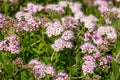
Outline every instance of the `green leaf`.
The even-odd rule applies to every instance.
[[[116,80],[114,74],[112,72],[112,76],[111,74],[110,80]]]
[[[81,56],[80,58],[80,54],[77,54],[75,58],[76,62],[76,64],[80,62]]]
[[[27,80],[27,75],[25,71],[22,71],[21,74],[21,80]]]
[[[118,80],[120,77],[119,66],[117,62],[113,60],[112,65],[112,69],[116,80]]]
[[[32,48],[32,49],[35,53],[40,54],[40,51],[38,49],[34,48]]]

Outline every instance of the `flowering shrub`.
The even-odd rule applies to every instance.
[[[119,80],[120,78],[120,25],[120,0],[83,0],[79,1],[75,0],[68,1],[54,0],[47,0],[43,1],[35,0],[30,0],[32,1],[26,0],[22,1],[16,0],[1,0],[0,3],[1,7],[0,8],[0,80]]]

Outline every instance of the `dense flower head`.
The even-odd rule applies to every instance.
[[[1,13],[0,14],[0,23],[4,21],[5,20],[5,16]]]
[[[64,39],[60,38],[58,39],[53,42],[55,43],[50,46],[55,50],[53,51],[61,51],[65,48],[69,48],[72,49],[73,47],[73,43],[70,41],[65,41]]]
[[[45,77],[45,73],[46,65],[45,64],[41,62],[36,59],[31,60],[28,64],[28,67],[31,68],[33,73],[36,78],[41,78]]]
[[[65,73],[62,72],[58,73],[58,74],[55,80],[70,80],[69,76]]]
[[[107,0],[95,0],[94,3],[94,5],[103,6],[108,6]]]
[[[90,62],[95,62],[96,61],[93,55],[85,55],[83,58],[83,60],[92,61]]]
[[[94,3],[94,5],[98,5],[98,9],[99,9],[101,13],[103,13],[110,10],[109,5],[113,4],[112,3],[111,0],[106,1],[108,0],[95,0]]]
[[[31,2],[27,4],[27,8],[26,6],[24,10],[25,10],[29,11],[27,12],[32,14],[40,11],[43,9],[44,9],[44,7],[40,5],[32,3],[33,2]]]
[[[114,28],[110,26],[102,26],[104,27],[99,27],[98,29],[98,33],[102,35],[107,35],[107,38],[113,41],[114,42],[116,40],[117,36],[116,32]]]
[[[106,65],[112,61],[112,57],[113,56],[108,55],[100,57],[100,65]]]
[[[51,66],[46,66],[45,73],[47,74],[51,74],[49,75],[55,76],[56,74],[55,69]]]
[[[94,69],[96,66],[95,62],[94,61],[86,60],[85,60],[82,66],[82,68],[84,75],[88,74],[92,74]]]
[[[80,19],[80,21],[84,23],[84,27],[87,28],[89,29],[87,30],[91,29],[94,29],[96,27],[96,23],[98,20],[95,16],[91,15],[87,16],[85,16]]]
[[[54,44],[51,45],[51,46],[55,51],[59,51],[63,50],[64,46],[65,48],[65,42],[66,44],[65,40],[64,40],[60,38],[56,40],[55,40]]]
[[[55,80],[70,80],[68,75],[65,73],[61,72],[57,74],[53,66],[47,65],[42,62],[37,60],[38,59],[31,59],[33,60],[29,61],[28,65],[27,63],[28,68],[32,69],[32,71],[35,77],[38,78],[44,78],[46,75],[47,74],[51,75],[54,79]]]
[[[9,30],[11,30],[15,32],[19,33],[24,30],[27,31],[31,31],[39,29],[37,28],[36,27],[29,24],[25,21],[24,20],[20,20],[9,17],[6,17],[6,20],[1,23],[0,22],[0,26],[3,26],[1,27],[4,32],[10,32],[6,30],[9,28]]]
[[[64,7],[59,6],[61,5],[53,4],[49,4],[45,6],[45,9],[48,10],[50,9],[51,10],[59,12],[61,14],[63,14],[65,12],[63,8]]]
[[[102,43],[103,42],[102,37],[96,30],[91,31],[93,32],[89,31],[87,31],[84,35],[84,40],[85,42],[90,40],[91,39],[92,39],[94,43],[98,45]]]
[[[69,1],[60,1],[58,4],[62,7],[67,7],[67,6],[69,3]]]
[[[94,53],[95,56],[94,57],[96,58],[100,56],[100,52],[97,48],[97,47],[92,44],[88,42],[87,42],[81,46],[82,52],[85,53]]]
[[[68,48],[72,49],[74,46],[72,41],[66,41],[65,46],[67,48]]]
[[[9,36],[5,37],[3,41],[0,42],[0,50],[10,51],[12,54],[17,53],[21,52],[20,51],[20,42],[19,38],[17,38],[14,34],[13,36]]]
[[[103,13],[107,11],[109,11],[109,10],[108,6],[101,6],[97,9],[99,9],[101,13]]]
[[[13,35],[13,36],[4,37],[6,38],[4,40],[9,43],[7,45],[8,47],[4,50],[12,51],[10,52],[14,54],[15,53],[19,53],[20,51],[20,44],[19,46],[20,42],[20,39]]]
[[[25,12],[21,11],[20,11],[15,14],[15,18],[19,19],[17,20],[22,20],[23,15],[24,17]]]
[[[42,63],[36,59],[32,59],[30,62],[29,60],[28,67],[32,68],[37,65]]]
[[[0,50],[3,50],[7,47],[6,42],[7,41],[2,40],[4,41],[0,41]]]
[[[23,59],[21,57],[17,57],[14,61],[13,59],[13,63],[12,61],[13,64],[18,66],[21,67],[22,67],[23,63]]]
[[[95,16],[91,15],[87,16],[86,16],[81,19],[81,22],[85,22],[84,23],[88,21],[93,22],[97,22],[98,20]]]
[[[72,4],[69,4],[70,10],[71,8],[72,13],[76,13],[80,11],[81,5],[82,4],[76,2]]]
[[[61,34],[62,31],[63,33],[64,29],[64,28],[58,20],[55,20],[53,23],[51,22],[46,23],[45,26],[46,28],[47,26],[46,31],[46,33],[48,37],[50,37],[54,35],[55,36],[57,36]]]
[[[75,20],[76,19],[82,19],[80,18],[84,17],[84,13],[80,10],[79,12],[74,13]]]
[[[83,12],[81,10],[81,4],[78,2],[76,2],[72,3],[74,2],[64,1],[60,1],[58,4],[63,7],[67,7],[69,4],[69,6],[71,10],[74,15],[75,19],[79,19],[84,16]]]
[[[1,12],[0,15],[0,28],[3,28],[3,22],[5,21],[5,17]]]
[[[28,12],[19,11],[21,12],[17,12],[15,17],[17,18],[19,22],[24,21],[24,24],[26,21],[26,25],[23,26],[25,27],[21,26],[25,29],[24,30],[28,31],[32,31],[36,29],[37,28],[39,28],[39,23],[37,23],[37,22],[34,17],[33,17],[31,13],[26,13]]]
[[[110,11],[114,16],[112,17],[119,18],[120,18],[120,8],[114,7],[113,8],[112,7]]]
[[[34,74],[36,78],[41,78],[45,77],[45,65],[43,64],[39,64],[35,66],[34,65],[32,72],[33,70],[33,74]]]
[[[63,26],[67,29],[75,28],[77,28],[75,27],[79,25],[79,21],[73,17],[67,16],[69,17],[64,17],[62,18],[62,22]]]
[[[74,34],[71,30],[67,30],[62,34],[61,38],[67,41],[68,40],[70,40],[74,38]]]

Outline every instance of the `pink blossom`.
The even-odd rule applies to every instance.
[[[112,61],[112,56],[108,55],[104,56],[103,55],[100,59],[100,65],[106,65]]]
[[[49,5],[45,6],[45,9],[48,9],[59,12],[61,14],[63,14],[65,12],[63,8],[64,7],[59,6],[61,5],[53,4],[47,4]]]
[[[54,50],[55,51],[59,51],[63,50],[64,46],[65,48],[65,42],[66,44],[65,40],[58,38],[60,39],[55,40],[54,44],[51,45],[51,46]]]
[[[83,63],[82,68],[84,75],[89,74],[87,73],[92,74],[94,69],[96,66],[95,62],[93,61],[87,61],[87,60]]]
[[[74,38],[74,34],[71,30],[67,30],[62,34],[61,38],[67,41],[68,40],[70,40]]]
[[[66,29],[70,29],[77,28],[75,27],[79,25],[79,21],[73,17],[69,17],[71,16],[67,17],[63,17],[62,20],[62,24]]]
[[[92,39],[94,43],[98,45],[99,44],[101,44],[103,40],[102,39],[101,33],[100,35],[96,30],[91,31],[93,32],[88,31],[84,34],[84,38],[85,36],[84,41],[88,41],[88,40]]]
[[[45,73],[47,74],[51,74],[49,75],[55,76],[56,74],[56,73],[53,67],[51,66],[46,66]]]
[[[72,42],[68,41],[65,43],[65,47],[68,48],[72,49],[74,46]]]
[[[5,20],[5,16],[4,15],[0,13],[0,23],[4,21]]]
[[[49,23],[51,22],[45,24],[45,25],[47,28],[46,29],[46,33],[48,37],[50,37],[54,35],[55,36],[57,36],[61,34],[62,31],[63,33],[64,29],[64,28],[58,20],[56,20],[52,23],[53,22]]]
[[[113,40],[113,42],[116,40],[117,36],[115,29],[110,26],[103,26],[98,28],[98,33],[102,35],[107,35],[107,38],[111,40]]]
[[[26,6],[24,10],[25,10],[29,11],[27,12],[33,14],[37,12],[42,10],[44,7],[40,5],[35,4],[30,2],[30,3],[27,4],[27,8]]]
[[[81,48],[83,53],[90,53],[88,54],[92,53],[96,54],[100,54],[100,52],[97,48],[97,47],[92,44],[88,42],[84,44],[81,46]],[[99,57],[98,55],[96,58]]]
[[[59,74],[58,72],[57,78],[54,80],[70,80],[69,76],[65,73],[61,72]]]

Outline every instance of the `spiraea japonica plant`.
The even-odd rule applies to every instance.
[[[118,0],[72,0],[65,1],[61,0],[30,0],[32,1],[27,0],[23,1],[15,0],[4,0],[0,2],[0,17],[0,80],[119,80],[120,78],[120,1]]]

